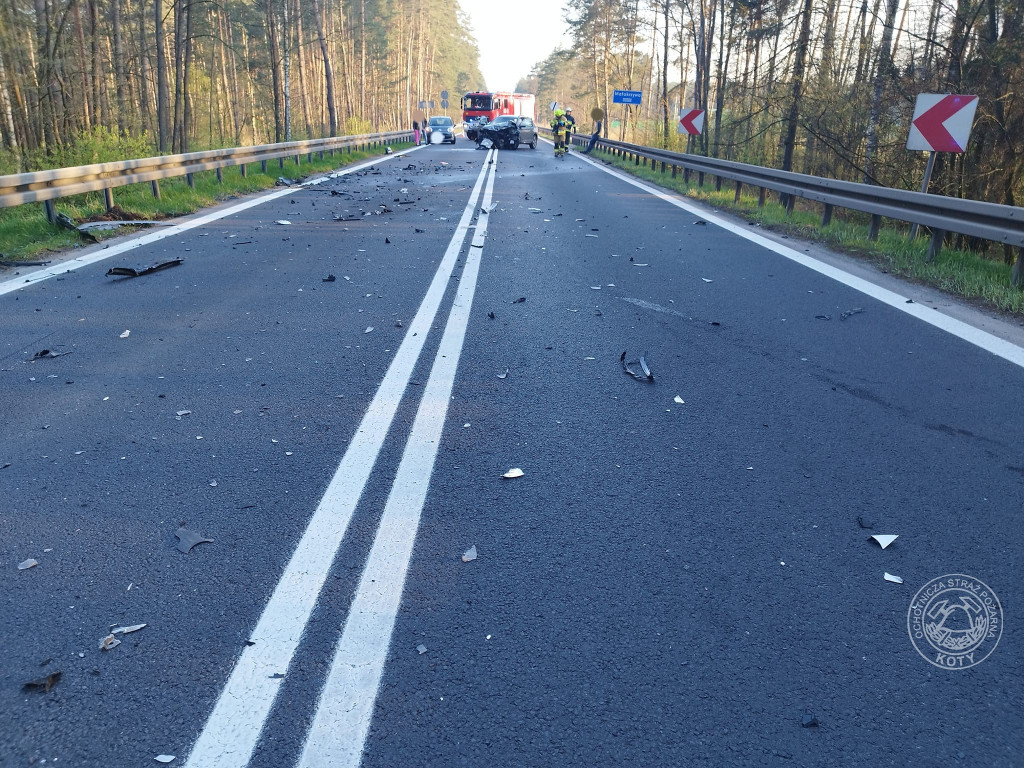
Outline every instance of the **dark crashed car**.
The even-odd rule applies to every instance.
[[[476,129],[476,140],[479,148],[516,149],[519,145],[521,140],[519,124],[514,116],[506,115],[501,115],[491,122]]]

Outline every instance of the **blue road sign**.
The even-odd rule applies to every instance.
[[[641,104],[642,98],[642,91],[614,90],[613,95],[613,103],[632,104]]]

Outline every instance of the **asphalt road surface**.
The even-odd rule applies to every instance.
[[[0,273],[0,490],[0,766],[145,766],[159,756],[190,768],[370,768],[430,766],[1016,766],[1024,764],[1023,593],[1024,349],[923,303],[920,288],[866,281],[795,241],[769,240],[752,227],[668,198],[575,155],[556,161],[550,147],[486,153],[463,141],[396,154],[366,167],[227,206],[43,269]],[[986,638],[968,660],[916,651],[907,622],[916,591],[947,573],[982,581]],[[110,266],[144,266],[179,256],[183,264],[137,278],[105,276]],[[211,540],[181,552],[180,527]],[[977,628],[965,602],[958,633]],[[884,551],[869,535],[899,534]]]

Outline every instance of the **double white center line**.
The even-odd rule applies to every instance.
[[[382,519],[330,670],[299,764],[300,768],[358,766],[361,756],[419,522],[442,431],[476,285],[494,181],[496,153],[489,150],[460,221],[424,299],[326,491],[255,628],[190,755],[187,768],[244,768],[248,763],[286,672],[419,358],[465,240],[481,189],[485,189],[475,234],[443,336]]]

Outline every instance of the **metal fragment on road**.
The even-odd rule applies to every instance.
[[[44,349],[35,353],[32,358],[33,360],[42,359],[51,359],[70,354],[72,353],[72,351],[60,352],[54,352],[48,349]]]
[[[421,655],[427,652],[428,648],[424,645],[423,644],[419,644],[416,648],[417,652]]]
[[[858,307],[843,312],[840,316],[840,320],[843,321],[852,316],[866,311],[862,308]]]
[[[462,555],[462,562],[470,562],[478,558],[478,554],[477,549],[475,545],[474,545]]]
[[[620,363],[624,372],[633,378],[640,381],[653,382],[654,378],[648,366],[644,355],[637,361],[626,361],[626,353],[624,350],[620,356]],[[639,364],[643,372],[637,372],[630,367],[635,364]]]
[[[205,538],[196,532],[183,527],[174,532],[179,541],[176,548],[183,553],[189,553],[192,548],[201,543],[213,543],[214,540]]]
[[[121,267],[115,267],[111,268],[106,272],[106,276],[118,276],[137,277],[150,274],[159,271],[182,264],[183,258],[176,258],[165,261],[156,263],[149,266],[141,268]]]
[[[38,563],[35,559],[29,558],[22,562],[17,566],[18,570],[27,570],[32,568],[38,565]]]
[[[877,542],[883,550],[893,542],[899,536],[897,535],[876,534],[869,537]]]
[[[121,644],[121,641],[112,634],[108,634],[108,635],[100,639],[98,648],[103,651],[109,651]]]
[[[132,633],[140,630],[146,627],[146,623],[117,627],[111,630],[111,635],[124,634]]]
[[[91,222],[79,225],[77,228],[80,232],[86,232],[96,230],[111,230],[126,226],[171,226],[170,222],[153,220],[114,220],[112,221],[103,221]]]
[[[508,479],[513,479],[521,477],[525,474],[521,468],[515,467],[517,468],[512,468],[505,472],[501,477]]]
[[[62,676],[62,671],[56,671],[46,676],[25,682],[22,686],[22,690],[26,692],[34,691],[49,692],[60,680]]]
[[[903,584],[904,582],[902,577],[885,572],[884,574],[884,578],[886,581],[898,584]]]

